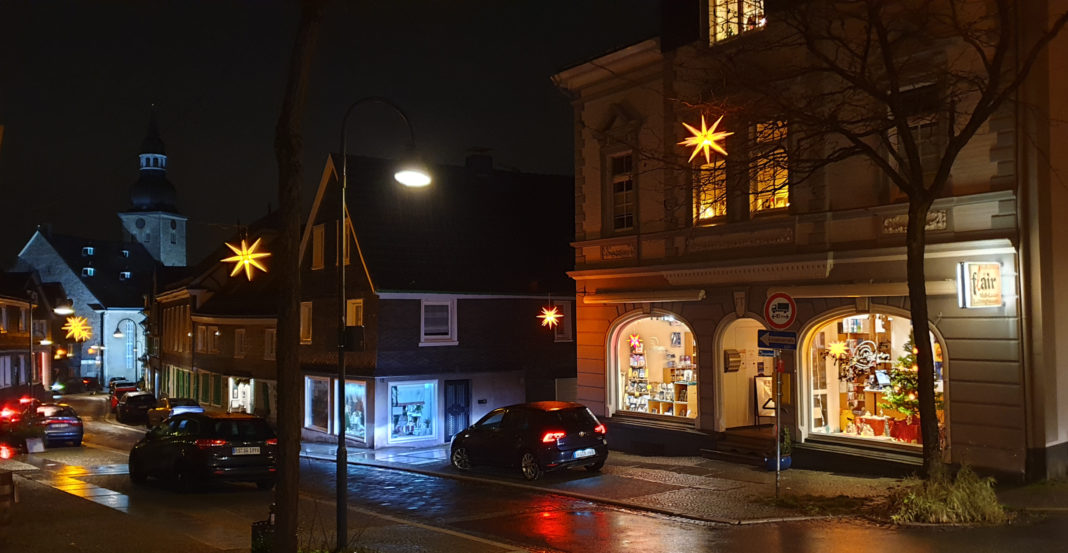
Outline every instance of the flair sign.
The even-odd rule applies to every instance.
[[[999,307],[1003,305],[1002,294],[1001,265],[996,262],[965,262],[958,265],[958,303],[961,308],[972,308]]]

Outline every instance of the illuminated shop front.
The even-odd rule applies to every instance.
[[[697,419],[699,402],[698,385],[697,354],[693,331],[688,326],[670,314],[653,314],[638,318],[624,324],[614,332],[613,356],[616,396],[616,414],[635,414],[665,416],[681,419]]]
[[[339,427],[336,408],[336,378],[317,376],[306,376],[305,381],[305,406],[304,427],[330,434],[337,434]],[[345,380],[344,397],[346,428],[346,436],[358,441],[366,442],[367,396],[367,385],[365,381]]]
[[[393,382],[389,384],[390,404],[389,443],[425,440],[436,435],[437,405],[437,381],[419,381],[415,382]]]
[[[834,318],[816,326],[806,339],[803,358],[807,371],[804,379],[807,407],[807,429],[810,437],[831,436],[921,447],[921,438],[918,405],[918,376],[913,345],[911,321],[905,317],[880,313],[865,313]],[[941,432],[944,437],[945,413],[944,379],[948,376],[942,347],[934,333],[930,333],[934,357],[936,405]]]

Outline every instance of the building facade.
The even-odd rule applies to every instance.
[[[794,437],[795,464],[822,467],[875,465],[885,460],[919,463],[918,420],[907,381],[914,327],[925,328],[933,342],[943,458],[1018,478],[1058,476],[1068,468],[1068,406],[1056,323],[1063,325],[1064,302],[1051,283],[1060,266],[1052,246],[1063,232],[1051,220],[1067,198],[1051,181],[1058,170],[1059,104],[1052,93],[1061,78],[1054,67],[1065,46],[1058,38],[1019,92],[1036,110],[999,109],[958,154],[947,192],[933,201],[927,222],[926,285],[930,320],[916,326],[910,318],[904,247],[909,202],[871,163],[855,158],[832,160],[802,180],[788,143],[796,146],[803,126],[770,119],[754,120],[723,106],[726,154],[688,162],[685,141],[703,113],[691,106],[714,104],[714,93],[745,74],[700,74],[707,62],[786,27],[771,2],[709,2],[667,2],[664,36],[632,45],[560,72],[553,80],[574,97],[576,156],[575,280],[577,293],[578,398],[608,420],[615,446],[638,451],[692,453],[726,442],[732,431],[771,424],[772,361],[762,356],[757,331],[767,330],[765,304],[773,294],[787,293],[796,302],[796,349],[784,355],[783,421]],[[907,124],[914,136],[932,136],[940,121],[920,118]],[[924,54],[950,59],[960,44],[949,41]],[[1041,22],[1046,17],[1038,12],[1017,15]]]

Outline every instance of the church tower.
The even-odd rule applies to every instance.
[[[174,187],[167,178],[167,159],[163,142],[159,135],[155,108],[153,107],[147,132],[142,144],[139,156],[140,176],[130,189],[131,208],[118,214],[122,222],[125,240],[139,242],[157,260],[165,266],[186,266],[186,226],[187,218],[179,214],[176,207],[176,193]]]

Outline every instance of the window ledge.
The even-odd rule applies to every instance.
[[[450,346],[457,346],[459,342],[456,340],[435,340],[433,341],[420,341],[418,345],[420,347],[427,347]]]

